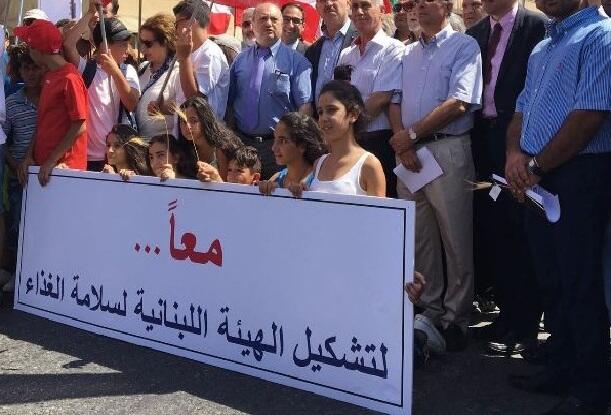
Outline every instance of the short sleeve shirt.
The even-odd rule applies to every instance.
[[[89,115],[87,130],[88,130],[88,160],[93,161],[100,161],[105,160],[106,154],[106,137],[116,123],[117,124],[119,116],[120,100],[119,94],[116,86],[114,80],[98,65],[92,82],[88,89]],[[134,67],[130,65],[124,65],[123,70],[126,79],[131,88],[140,91],[138,76]],[[78,69],[82,74],[86,66],[87,60],[80,58]]]
[[[43,85],[39,102],[37,131],[35,137],[34,154],[34,160],[37,165],[44,164],[53,151],[63,139],[70,128],[72,122],[88,119],[87,102],[87,93],[81,76],[72,64],[67,64],[60,69],[47,72],[44,76],[42,81]],[[74,169],[85,170],[87,166],[87,133],[85,132],[76,138],[72,146],[59,161]]]
[[[471,36],[454,31],[449,24],[438,33],[427,44],[422,38],[417,42],[411,44],[406,47],[402,62],[402,98],[401,109],[403,125],[407,128],[423,118],[448,99],[455,99],[471,105],[469,111],[456,119],[437,132],[454,135],[462,135],[473,128],[473,112],[481,107],[481,101],[483,85],[482,74],[482,63],[479,45]]]
[[[219,46],[212,39],[207,39],[198,49],[192,52],[191,59],[199,91],[205,95],[217,118],[223,119],[226,111],[230,77],[229,70],[229,66],[226,58]],[[177,87],[177,103],[182,104],[186,99],[180,84],[180,77],[176,77],[179,87]]]
[[[403,43],[387,35],[381,28],[373,38],[367,44],[362,55],[358,45],[359,37],[352,46],[343,50],[338,61],[338,65],[352,65],[351,82],[360,92],[365,102],[375,92],[391,92],[401,89],[401,77],[396,75],[401,73],[401,61],[404,48]],[[368,124],[368,131],[390,130],[390,123],[387,114],[383,111]]]

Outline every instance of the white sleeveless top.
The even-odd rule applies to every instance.
[[[322,156],[316,168],[314,177],[309,190],[327,193],[354,195],[368,195],[362,188],[360,184],[361,169],[366,159],[372,153],[365,152],[346,174],[341,177],[334,180],[323,181],[319,180],[318,176],[322,165],[325,161],[329,154],[326,154]]]

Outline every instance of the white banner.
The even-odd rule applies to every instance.
[[[82,15],[82,0],[38,0],[38,8],[44,11],[49,17],[53,24],[62,19],[80,19]]]
[[[115,175],[56,170],[47,187],[41,188],[32,168],[24,197],[14,308],[108,336],[392,414],[411,413],[413,309],[402,288],[413,274],[414,205],[401,200],[308,193],[296,200],[283,190],[273,197],[261,196],[256,188],[229,184],[204,184],[196,181],[174,180],[161,184],[157,178],[138,177],[124,183]]]

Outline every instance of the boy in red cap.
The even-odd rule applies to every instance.
[[[83,170],[87,167],[87,145],[86,124],[88,108],[87,103],[87,93],[81,76],[73,65],[68,63],[60,53],[63,40],[60,32],[51,22],[43,20],[35,20],[31,25],[15,28],[15,34],[29,45],[31,58],[36,64],[46,66],[48,71],[43,78],[38,110],[37,131],[29,148],[20,173],[20,182],[25,183],[28,166],[33,164],[41,166],[38,176],[41,185],[46,185],[53,168],[60,167]]]

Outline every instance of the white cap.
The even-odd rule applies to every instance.
[[[31,19],[42,20],[50,21],[50,19],[46,13],[43,10],[39,9],[32,9],[27,11],[26,11],[23,17],[23,20]]]

